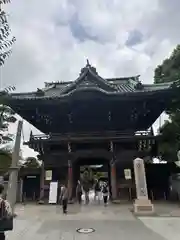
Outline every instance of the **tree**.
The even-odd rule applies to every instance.
[[[10,0],[0,0],[0,67],[4,64],[6,59],[11,53],[11,48],[16,39],[14,38],[16,37],[12,37],[11,34],[10,28],[7,20],[7,16],[5,12],[2,8],[2,5],[10,2]]]
[[[40,160],[39,162],[35,157],[29,157],[25,159],[25,162],[22,166],[22,167],[34,169],[35,168],[40,168],[41,166]]]
[[[8,129],[9,125],[9,123],[13,123],[16,122],[16,118],[14,117],[14,113],[12,109],[6,106],[2,105],[0,107],[0,145],[2,144],[6,144],[10,142],[11,141],[13,141],[14,137],[14,135],[9,133]]]
[[[172,53],[170,57],[164,60],[162,64],[156,67],[155,72],[154,79],[155,83],[162,83],[175,81],[180,79],[180,45],[178,45]]]
[[[9,135],[8,129],[9,123],[13,123],[17,120],[15,119],[13,110],[6,106],[3,100],[4,100],[4,96],[8,93],[13,90],[14,92],[15,88],[13,87],[9,87],[0,92],[0,146],[4,148],[4,144],[6,144],[13,140],[14,135],[10,134]],[[11,51],[11,47],[15,40],[15,37],[12,37],[11,34],[10,28],[7,20],[7,16],[5,12],[2,8],[3,4],[9,3],[11,1],[9,0],[0,0],[0,67],[5,63],[5,59],[10,55]]]
[[[12,157],[11,152],[6,150],[0,149],[0,175],[4,175],[7,171],[8,173],[8,170],[11,164]]]
[[[5,95],[12,91],[16,90],[15,89],[14,87],[9,87],[0,92],[0,148],[6,148],[8,143],[14,140],[14,135],[9,133],[8,128],[10,123],[14,123],[16,122],[15,113],[11,108],[6,105],[4,104],[6,104],[4,96]]]
[[[172,99],[172,101],[170,106],[166,111],[169,116],[169,121],[166,121],[164,125],[160,128],[160,132],[162,135],[162,141],[160,144],[160,153],[165,160],[172,161],[176,161],[177,159],[177,152],[180,148],[180,91],[176,88],[179,93],[178,93],[176,98]],[[180,45],[178,45],[174,50],[169,58],[165,59],[162,64],[158,66],[155,70],[154,78],[154,82],[157,83],[175,82],[174,86],[178,86],[180,83]]]

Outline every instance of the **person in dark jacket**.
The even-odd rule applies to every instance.
[[[109,195],[109,191],[108,184],[106,183],[104,183],[102,189],[104,204],[104,206],[107,206],[108,197]]]
[[[68,187],[67,189],[66,185],[64,185],[61,187],[60,200],[62,203],[63,213],[66,214],[67,212],[68,197]]]
[[[82,197],[83,189],[80,181],[78,180],[77,186],[76,189],[76,196],[79,204],[83,203],[82,202]]]

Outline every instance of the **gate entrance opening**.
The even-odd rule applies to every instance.
[[[105,159],[97,158],[78,158],[74,165],[73,170],[74,168],[74,182],[76,186],[79,179],[82,183],[84,178],[86,178],[88,181],[90,189],[92,189],[94,183],[96,179],[100,181],[105,181],[107,182],[109,186],[111,186],[110,181],[110,168],[109,161]]]

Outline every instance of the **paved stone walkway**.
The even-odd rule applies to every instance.
[[[69,205],[69,211],[67,215],[63,215],[60,206],[49,206],[28,205],[24,207],[18,206],[16,212],[19,214],[15,221],[14,231],[8,233],[8,240],[49,240],[47,239],[56,240],[79,240],[83,239],[104,240],[116,239],[129,240],[137,240],[141,239],[148,240],[170,240],[180,239],[179,235],[180,231],[177,226],[180,222],[179,218],[178,222],[173,222],[172,226],[168,228],[170,231],[169,235],[164,234],[163,226],[166,228],[167,223],[153,218],[144,218],[138,219],[133,216],[127,206],[119,205],[114,205],[106,207],[97,205],[84,206],[80,207],[76,205]],[[88,234],[81,234],[76,231],[79,228],[94,228],[95,232]],[[176,230],[174,234],[174,225]],[[157,228],[159,224],[160,228]]]
[[[144,217],[139,219],[145,224],[146,228],[147,227],[158,234],[162,236],[167,240],[179,240],[180,238],[180,218],[174,217],[175,218],[168,217],[150,218]]]

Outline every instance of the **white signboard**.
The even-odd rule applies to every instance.
[[[126,180],[130,180],[132,178],[131,173],[131,169],[124,169],[124,175]]]
[[[52,204],[56,204],[57,203],[57,199],[58,187],[58,182],[50,182],[49,195],[49,203]]]

